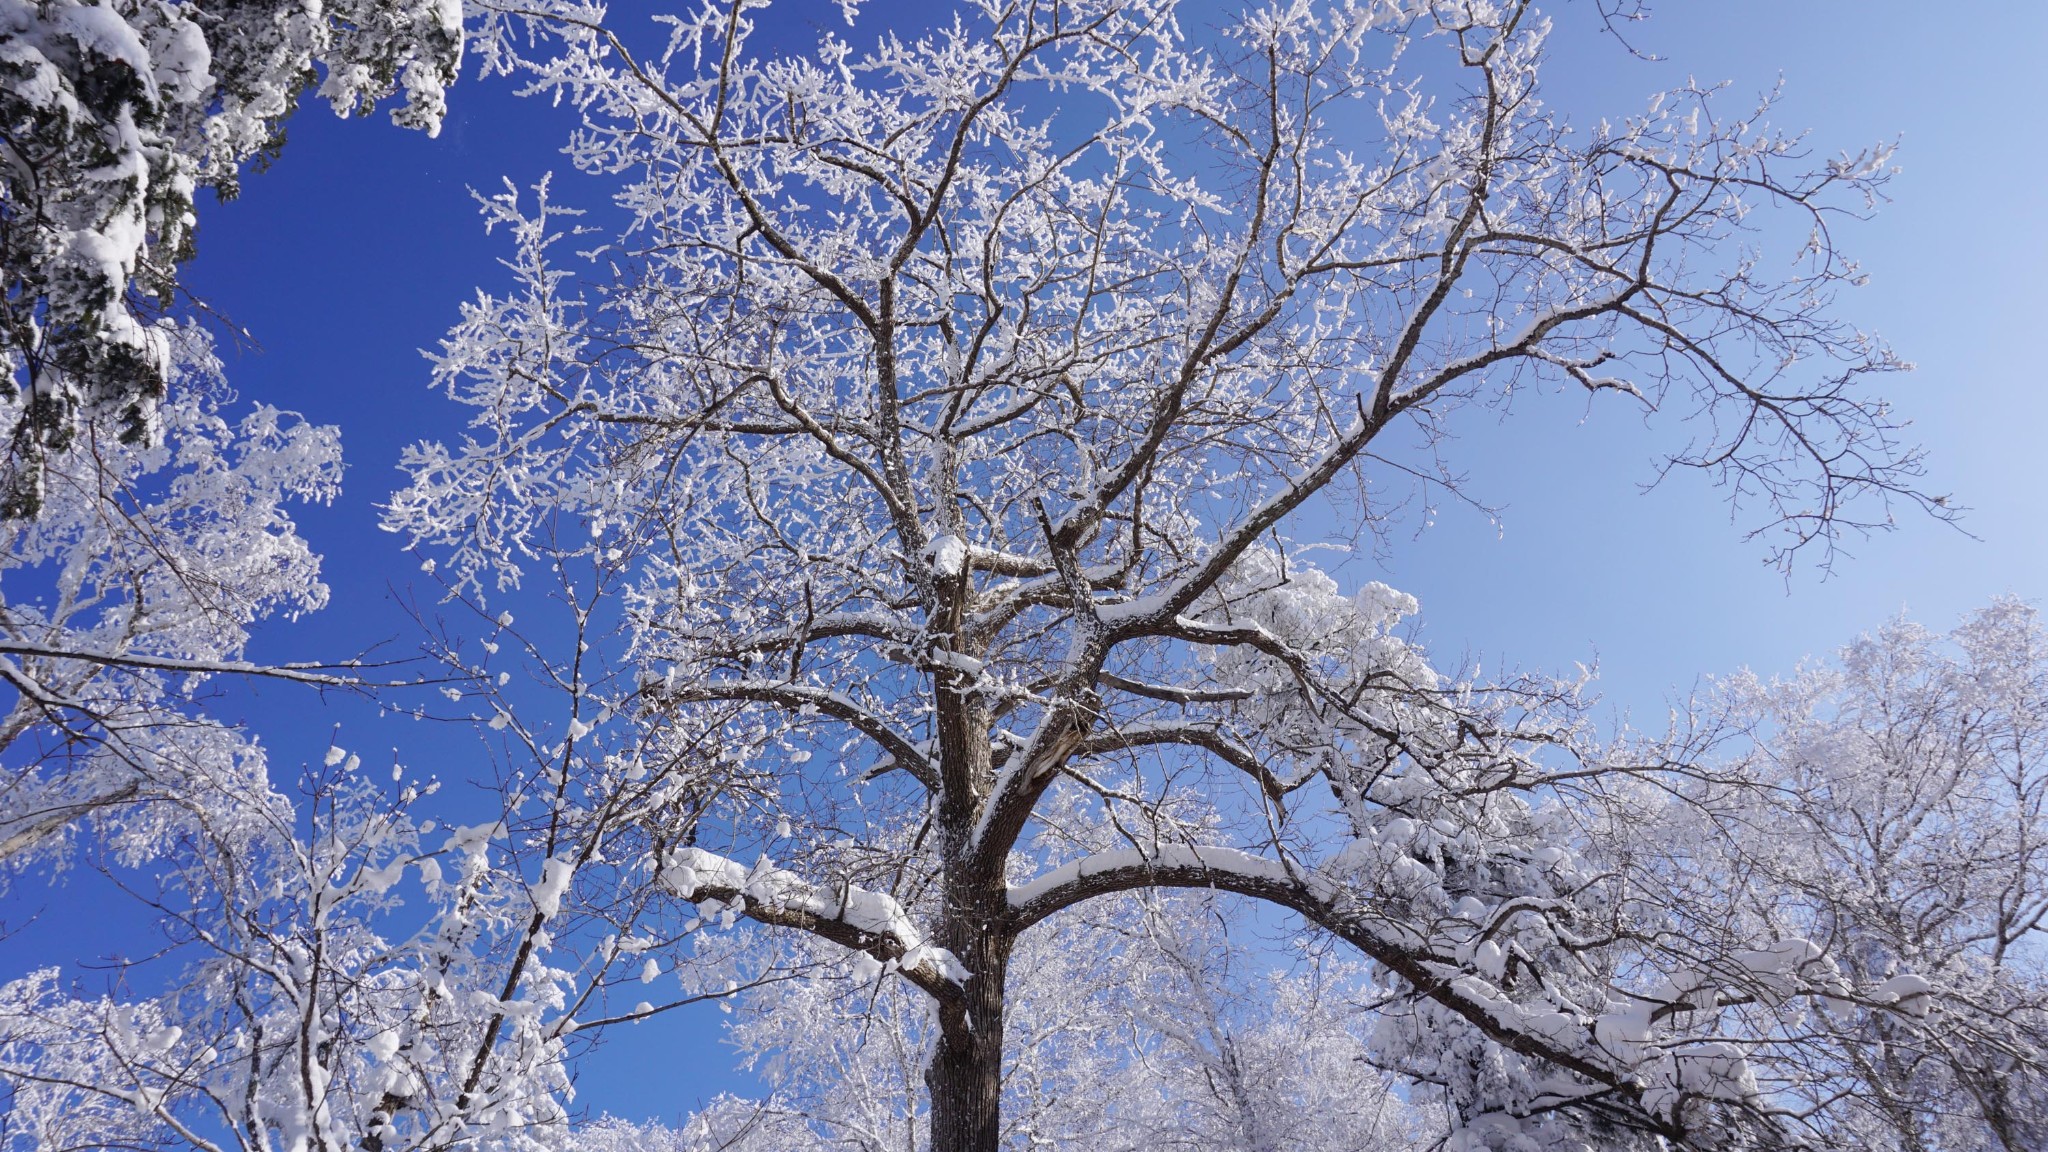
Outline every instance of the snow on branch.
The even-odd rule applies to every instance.
[[[753,868],[692,846],[673,851],[661,873],[662,882],[672,894],[720,912],[729,911],[767,925],[798,929],[865,953],[935,995],[950,995],[969,975],[952,953],[928,943],[903,907],[890,895],[868,891],[844,881],[835,886],[814,885],[788,870],[775,867],[764,856]]]

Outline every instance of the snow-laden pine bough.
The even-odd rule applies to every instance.
[[[394,122],[436,134],[464,52],[463,4],[439,0],[263,0],[214,9],[185,4],[9,0],[0,6],[0,106],[9,144],[0,154],[0,396],[14,402],[0,456],[0,517],[34,517],[48,499],[49,469],[78,437],[114,432],[125,443],[144,447],[177,430],[160,409],[175,384],[177,334],[162,318],[178,304],[180,266],[193,257],[200,188],[233,198],[246,165],[274,154],[301,96],[312,88],[341,115],[359,114],[402,92]]]

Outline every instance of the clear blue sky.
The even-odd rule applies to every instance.
[[[1903,171],[1879,215],[1840,234],[1843,245],[1871,274],[1870,286],[1842,297],[1841,314],[1889,339],[1918,369],[1885,385],[1931,456],[1930,484],[1971,508],[1960,533],[1904,511],[1898,532],[1856,542],[1827,577],[1807,567],[1787,581],[1741,540],[1717,494],[1697,477],[1680,476],[1645,496],[1627,483],[1648,478],[1650,438],[1620,405],[1598,406],[1583,428],[1584,401],[1572,397],[1476,439],[1468,460],[1478,490],[1507,506],[1499,537],[1479,517],[1453,515],[1396,555],[1390,581],[1420,596],[1427,630],[1440,650],[1469,644],[1522,663],[1547,664],[1598,653],[1607,696],[1642,711],[1704,671],[1788,672],[1804,654],[1824,652],[1900,611],[1942,627],[1994,596],[2048,597],[2048,479],[2040,436],[2048,424],[2048,373],[2036,349],[2048,303],[2041,267],[2048,251],[2048,130],[2043,127],[2037,52],[2048,40],[2048,6],[2029,2],[1959,6],[1826,0],[1666,0],[1641,30],[1639,45],[1669,59],[1656,65],[1619,62],[1584,35],[1587,3],[1564,5],[1549,98],[1582,116],[1631,106],[1639,90],[1683,79],[1730,80],[1735,101],[1785,80],[1777,123],[1807,127],[1822,154],[1898,138]]]
[[[1459,456],[1478,495],[1503,507],[1501,527],[1449,506],[1427,533],[1396,538],[1384,568],[1367,559],[1344,570],[1350,580],[1383,579],[1420,597],[1425,640],[1441,653],[1484,652],[1490,660],[1543,668],[1599,659],[1607,698],[1654,723],[1667,696],[1702,675],[1748,666],[1778,674],[1903,610],[1941,627],[1997,594],[2048,598],[2043,431],[2048,419],[2039,341],[2048,311],[2039,265],[2048,254],[2048,136],[2040,109],[2038,51],[2048,40],[2048,3],[1942,6],[1886,0],[1663,0],[1634,39],[1665,62],[1633,60],[1599,32],[1590,0],[1553,5],[1560,28],[1546,82],[1550,99],[1582,122],[1638,109],[1648,92],[1695,78],[1731,81],[1739,103],[1785,79],[1778,124],[1807,127],[1823,153],[1903,138],[1894,203],[1841,237],[1873,279],[1841,302],[1844,315],[1887,336],[1920,370],[1889,381],[1894,401],[1931,452],[1932,484],[1971,508],[1963,534],[1906,511],[1898,532],[1850,544],[1828,577],[1806,566],[1788,580],[1743,541],[1718,493],[1689,475],[1644,496],[1655,440],[1619,403],[1587,409],[1579,397],[1527,403],[1503,424],[1469,423]],[[498,244],[482,236],[468,191],[563,169],[559,200],[590,203],[602,190],[571,175],[554,152],[568,120],[542,104],[513,100],[503,83],[466,80],[451,93],[452,116],[439,140],[308,109],[293,123],[290,144],[273,170],[248,180],[241,201],[205,212],[192,285],[259,340],[262,349],[228,357],[240,393],[342,426],[351,467],[343,500],[304,519],[326,559],[335,605],[316,618],[267,630],[259,655],[299,658],[353,651],[380,637],[408,642],[413,628],[386,595],[419,575],[374,522],[404,442],[453,434],[454,407],[428,390],[419,349],[433,344],[478,283],[499,283]],[[583,1103],[628,1115],[674,1118],[697,1098],[746,1082],[725,1072],[715,1012],[646,1026],[584,1068]],[[467,734],[393,721],[377,726],[361,709],[270,686],[250,713],[282,769],[319,755],[338,720],[370,760],[395,744],[414,767],[459,779],[478,750]],[[39,935],[44,961],[95,954],[106,935]],[[777,17],[797,27],[838,16],[820,0],[778,0]],[[855,39],[881,30],[900,9],[870,0]],[[657,5],[631,0],[613,6],[626,22]]]

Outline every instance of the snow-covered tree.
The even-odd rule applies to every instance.
[[[1713,831],[1678,829],[1675,842],[1696,846],[1674,868],[1722,880],[1724,890],[1679,892],[1665,902],[1689,914],[1672,927],[1703,938],[1736,930],[1805,942],[1853,986],[1876,989],[1878,1003],[1898,1002],[1906,1013],[1875,1011],[1851,998],[1819,1000],[1781,1037],[1787,1062],[1805,1074],[1788,1089],[1808,1101],[1839,1146],[1905,1150],[2038,1148],[2048,1144],[2048,740],[2048,643],[2034,609],[2004,600],[1974,614],[1945,638],[1901,619],[1849,646],[1834,660],[1781,683],[1740,676],[1720,686],[1712,727],[1738,740],[1740,770],[1751,787],[1675,811],[1685,820],[1713,819]],[[1769,897],[1730,902],[1729,888]]]
[[[1373,1057],[1434,1093],[1458,1148],[1778,1147],[1814,1127],[1776,1086],[1799,1081],[1768,1029],[1728,1034],[1723,991],[1765,983],[1788,1018],[1821,994],[1913,1020],[1911,999],[1772,933],[1677,944],[1631,871],[1602,864],[1602,828],[1653,819],[1685,768],[1594,741],[1574,683],[1528,678],[1484,686],[1439,673],[1399,630],[1415,601],[1377,583],[1348,590],[1309,563],[1319,508],[1376,524],[1424,448],[1486,402],[1547,384],[1696,417],[1671,465],[1707,470],[1761,516],[1781,556],[1918,500],[1915,462],[1865,378],[1899,366],[1886,348],[1832,317],[1830,295],[1858,274],[1833,248],[1833,220],[1868,205],[1890,170],[1883,150],[1816,161],[1754,108],[1727,112],[1692,87],[1595,126],[1569,126],[1539,98],[1546,22],[1527,2],[1285,3],[1250,9],[1199,39],[1170,0],[985,0],[930,30],[859,47],[829,31],[806,56],[761,52],[755,3],[705,4],[653,38],[565,9],[531,82],[583,110],[569,156],[616,187],[629,222],[578,280],[555,257],[563,210],[507,192],[486,209],[514,237],[518,289],[472,303],[437,359],[439,383],[476,414],[462,442],[419,444],[387,516],[466,596],[484,597],[550,567],[576,604],[611,586],[635,677],[599,714],[707,757],[700,810],[606,823],[626,775],[547,780],[581,798],[548,827],[547,868],[603,859],[660,940],[715,916],[810,934],[929,999],[930,1058],[922,1065],[930,1146],[948,1152],[999,1148],[1019,971],[1091,901],[1154,889],[1211,888],[1275,905],[1361,952],[1379,983]]]
[[[501,612],[470,651],[524,653],[540,686],[520,693],[507,672],[489,681],[458,649],[439,652],[454,672],[438,689],[471,707],[489,701],[487,733],[501,734],[496,792],[450,821],[439,783],[392,763],[389,777],[337,745],[306,770],[274,779],[268,752],[245,733],[213,722],[174,692],[103,744],[156,750],[182,777],[159,780],[123,763],[39,767],[19,783],[91,796],[34,828],[45,859],[62,842],[137,900],[163,937],[104,991],[44,968],[0,987],[0,1148],[160,1146],[248,1152],[395,1152],[399,1149],[554,1149],[565,1136],[574,1098],[568,1065],[609,1024],[635,1023],[689,1002],[730,996],[755,979],[719,957],[719,938],[692,949],[697,927],[645,914],[675,903],[637,878],[636,839],[686,826],[714,774],[665,727],[614,724],[602,703],[613,686],[591,658],[586,603],[574,606],[559,662]],[[58,663],[90,678],[131,665],[104,658]],[[131,783],[109,795],[106,782],[126,766]],[[426,706],[392,698],[386,706],[420,716]]]
[[[64,448],[44,456],[41,515],[0,521],[0,679],[10,692],[0,736],[6,771],[0,790],[0,863],[17,867],[85,820],[94,823],[93,840],[131,862],[158,856],[182,836],[193,818],[267,790],[259,751],[246,734],[213,722],[188,702],[197,684],[212,675],[252,670],[242,657],[252,626],[265,617],[317,610],[328,598],[317,558],[291,518],[292,503],[331,499],[341,474],[338,432],[258,404],[230,421],[218,364],[204,335],[192,328],[165,328],[179,394],[161,407],[163,424],[176,434],[153,445],[127,443],[112,418],[85,420]],[[310,668],[278,668],[270,673],[322,683],[343,684],[343,676]],[[18,418],[27,402],[20,396],[0,403],[0,421]]]
[[[48,461],[93,421],[129,442],[147,442],[159,431],[159,407],[175,368],[169,337],[151,319],[174,301],[179,265],[192,256],[199,189],[231,197],[248,163],[275,154],[300,95],[312,87],[341,115],[361,113],[399,92],[396,122],[435,133],[445,112],[444,91],[462,62],[462,0],[108,0],[6,0],[0,7],[0,366],[0,388],[11,408],[0,474],[0,516],[33,515],[46,499]]]
[[[125,442],[111,417],[94,417],[46,461],[46,501],[38,517],[0,521],[0,700],[0,865],[14,891],[81,865],[101,871],[161,933],[103,989],[42,968],[0,987],[0,1148],[139,1146],[314,1150],[554,1146],[573,1102],[565,1062],[609,1020],[624,1022],[741,989],[709,948],[695,949],[682,990],[661,998],[640,986],[648,965],[687,932],[657,941],[638,928],[645,895],[564,905],[572,874],[605,875],[597,844],[686,821],[712,774],[663,727],[611,723],[608,704],[633,690],[599,671],[591,600],[568,603],[566,656],[522,635],[503,611],[481,618],[483,636],[430,651],[447,673],[384,705],[418,716],[428,689],[484,711],[479,731],[500,734],[501,792],[456,823],[430,798],[440,789],[392,764],[390,784],[338,747],[308,771],[274,770],[272,753],[249,730],[213,715],[206,695],[221,677],[256,676],[356,692],[368,686],[362,663],[260,665],[245,658],[250,635],[264,620],[322,608],[328,595],[316,556],[291,517],[294,502],[329,500],[340,485],[339,433],[263,405],[236,405],[202,331],[166,328],[178,389],[161,407],[168,435],[149,445]],[[502,647],[527,661],[538,688],[480,667]],[[567,829],[592,838],[565,850]]]
[[[36,518],[0,520],[0,670],[7,710],[0,722],[0,862],[12,887],[85,864],[133,896],[166,935],[141,951],[156,957],[103,991],[72,984],[50,967],[0,986],[0,1079],[7,1093],[0,1147],[19,1148],[138,1146],[352,1149],[397,1134],[441,1141],[472,1126],[517,1137],[562,1126],[564,1042],[524,1017],[507,1023],[473,1011],[474,1000],[560,1000],[546,957],[508,961],[517,941],[538,933],[536,892],[502,861],[503,821],[438,834],[412,810],[431,786],[370,784],[357,758],[332,749],[294,792],[272,777],[268,751],[252,734],[209,713],[205,689],[221,676],[254,674],[333,687],[359,687],[358,668],[251,664],[243,650],[263,619],[318,609],[328,600],[318,560],[292,518],[293,503],[331,499],[340,481],[339,433],[265,406],[235,404],[203,332],[164,327],[177,391],[159,407],[166,435],[151,445],[126,441],[115,418],[94,414],[44,460],[44,504]],[[411,924],[396,916],[407,866],[414,865]],[[0,420],[19,414],[20,396],[0,405]]]
[[[214,798],[188,849],[155,864],[152,883],[137,891],[160,917],[183,964],[152,994],[117,995],[67,987],[54,967],[0,986],[0,1079],[8,1087],[4,1146],[27,1149],[128,1146],[323,1152],[460,1146],[528,1149],[549,1147],[567,1118],[566,1043],[540,1011],[560,1005],[573,981],[530,951],[536,911],[548,899],[493,859],[506,832],[502,824],[442,829],[413,813],[421,788],[383,790],[339,750],[302,782],[303,811],[269,787],[258,758],[255,785],[239,796]],[[478,1001],[502,1006],[499,1014],[477,1011]],[[426,913],[398,918],[402,902]]]

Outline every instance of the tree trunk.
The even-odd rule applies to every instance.
[[[960,997],[939,1003],[940,1035],[925,1077],[931,1102],[931,1152],[996,1152],[1001,1143],[1000,1093],[1004,1035],[1004,994],[1011,941],[992,930],[978,915],[961,915],[942,939],[971,973]]]
[[[941,997],[938,1004],[939,1036],[925,1077],[930,1100],[931,1152],[997,1152],[1001,1143],[1001,1077],[1004,1040],[1006,973],[1014,939],[1007,926],[1008,907],[1001,852],[975,851],[972,840],[996,780],[989,744],[989,716],[984,700],[951,677],[940,676],[937,715],[943,785],[937,817],[946,884],[935,934],[938,944],[951,951],[969,974],[959,995]],[[963,585],[940,615],[957,630]]]

